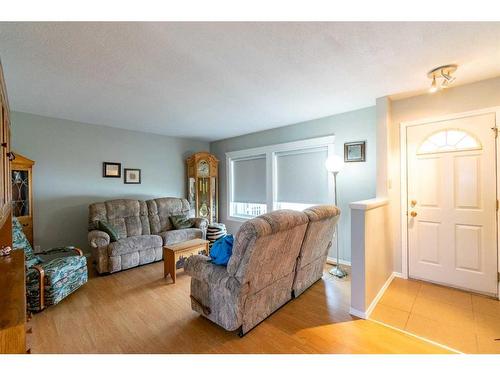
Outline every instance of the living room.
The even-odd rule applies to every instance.
[[[499,22],[454,22],[445,19],[433,22],[380,22],[346,19],[318,21],[287,16],[241,22],[239,16],[209,19],[187,16],[165,20],[130,14],[117,18],[76,17],[63,11],[57,21],[42,12],[28,21],[14,12],[0,22],[1,133],[0,282],[0,354],[78,354],[165,354],[165,362],[179,354],[489,354],[498,363],[500,328],[498,225],[498,162],[497,127],[500,110]],[[346,357],[343,367],[357,361]],[[397,15],[388,21],[408,19]]]

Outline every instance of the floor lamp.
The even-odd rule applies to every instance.
[[[332,173],[334,180],[334,188],[335,206],[339,207],[338,206],[337,195],[337,175],[342,169],[344,165],[342,158],[337,155],[328,158],[325,163],[325,167],[329,173]],[[346,272],[342,270],[339,260],[339,243],[338,224],[338,220],[335,226],[335,232],[336,240],[335,238],[336,248],[336,263],[335,267],[330,270],[329,273],[339,278],[347,276]]]

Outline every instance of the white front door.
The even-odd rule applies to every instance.
[[[407,127],[407,164],[408,260],[410,277],[493,295],[497,295],[497,251],[495,134],[492,129],[495,125],[495,114],[480,115]]]

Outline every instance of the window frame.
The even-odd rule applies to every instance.
[[[463,129],[452,128],[448,128],[443,130],[435,131],[431,133],[421,142],[417,148],[417,155],[429,155],[450,152],[457,152],[478,150],[482,150],[482,144],[479,139],[475,135],[470,132]],[[447,143],[446,145],[440,146],[435,143],[430,139],[439,134],[444,133],[447,141],[448,132],[455,131],[460,132],[465,135],[460,139],[453,145]],[[456,146],[467,137],[471,138],[477,144],[472,147],[463,147],[461,148]],[[423,145],[427,142],[429,142],[436,146],[436,149],[431,151],[422,151]],[[454,148],[443,149],[447,146],[454,147]]]
[[[327,147],[327,154],[329,158],[334,155],[335,135],[319,137],[297,141],[282,143],[230,152],[226,152],[226,211],[227,219],[234,221],[245,222],[251,218],[238,216],[231,212],[232,207],[233,187],[233,160],[255,157],[261,155],[265,155],[266,167],[266,200],[267,212],[273,212],[277,197],[277,163],[276,154],[280,152],[291,152],[296,151],[300,152],[306,149],[322,147]],[[334,203],[334,184],[333,175],[328,174],[328,198]]]

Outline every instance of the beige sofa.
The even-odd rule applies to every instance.
[[[322,270],[333,235],[333,228],[341,212],[334,206],[316,206],[303,212],[288,210],[278,210],[247,221],[240,228],[234,239],[233,253],[226,267],[211,264],[208,257],[200,255],[192,256],[186,261],[185,270],[191,277],[191,297],[192,309],[229,331],[238,329],[241,336],[246,333],[290,300],[322,277]]]
[[[293,286],[293,296],[297,297],[322,277],[329,250],[331,246],[336,224],[340,217],[340,209],[331,205],[324,205],[320,206],[315,206],[303,211],[308,217],[309,222],[297,261],[296,274]]]
[[[162,246],[196,238],[205,238],[208,220],[199,218],[194,218],[194,226],[190,228],[177,230],[172,227],[169,216],[182,214],[189,215],[189,204],[186,199],[176,198],[159,198],[146,201],[127,199],[121,199],[94,203],[89,206],[89,228],[88,238],[96,268],[99,273],[110,273],[161,260]],[[118,241],[111,242],[108,234],[97,229],[97,224],[99,220],[109,223],[117,230]]]

